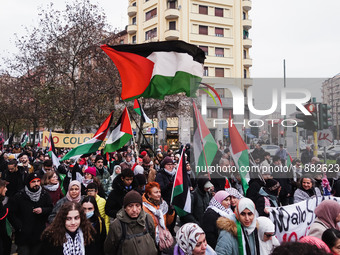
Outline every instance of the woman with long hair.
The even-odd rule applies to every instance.
[[[60,209],[54,220],[44,231],[42,235],[42,246],[40,252],[41,255],[91,255],[97,254],[93,236],[95,231],[91,224],[87,219],[83,209],[79,203],[71,202],[65,202]]]
[[[87,218],[89,220],[96,231],[96,233],[93,237],[95,242],[96,250],[98,251],[98,255],[104,255],[104,242],[106,238],[106,228],[105,223],[99,212],[96,200],[93,196],[85,196],[81,203]]]
[[[42,186],[50,195],[52,200],[53,206],[62,198],[64,197],[64,196],[61,189],[57,174],[56,173],[53,169],[52,171],[47,171],[43,176],[41,182]]]
[[[299,202],[304,201],[314,196],[321,197],[321,192],[319,188],[315,187],[315,181],[312,177],[308,176],[305,176],[301,178],[300,182],[300,186],[294,193],[294,203],[298,203]]]

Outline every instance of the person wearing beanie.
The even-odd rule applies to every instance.
[[[96,176],[96,177],[101,184],[106,194],[104,198],[105,198],[109,195],[110,191],[111,182],[110,181],[110,174],[105,165],[104,167],[104,160],[103,156],[99,155],[97,155],[95,160]]]
[[[258,212],[260,217],[261,216],[269,217],[269,212],[265,209],[268,207],[278,207],[279,205],[279,195],[281,190],[281,186],[279,182],[277,180],[273,179],[268,179],[264,182],[266,182],[265,187],[261,187],[257,197],[254,201]]]
[[[18,247],[18,254],[35,254],[36,250],[40,248],[40,237],[46,225],[48,217],[51,212],[53,207],[51,198],[46,190],[42,189],[39,176],[35,173],[31,173],[26,177],[24,189],[15,194],[9,201],[9,209],[11,213],[11,223],[15,231],[15,241]]]
[[[137,191],[131,190],[124,196],[123,205],[116,215],[116,218],[110,226],[108,234],[104,244],[104,252],[108,255],[124,254],[139,255],[154,255],[159,254],[155,245],[155,228],[153,220],[151,216],[144,212],[142,205],[142,196]]]
[[[94,167],[88,167],[88,168],[84,170],[84,176],[82,177],[81,186],[81,195],[86,195],[86,190],[88,185],[92,183],[95,183],[98,188],[98,193],[100,197],[105,198],[106,198],[106,194],[104,189],[102,185],[96,176],[97,174],[96,168]]]

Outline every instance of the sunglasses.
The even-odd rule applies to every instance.
[[[265,236],[269,238],[276,235],[274,233],[272,234],[264,233]]]

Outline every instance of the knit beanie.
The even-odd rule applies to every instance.
[[[172,161],[171,157],[167,156],[168,157],[165,157],[163,161],[161,162],[161,166],[163,169],[165,165],[170,163],[173,164],[173,159]]]
[[[138,203],[142,205],[142,197],[137,191],[131,190],[133,191],[130,191],[124,196],[123,205],[124,208],[128,205],[132,203]]]
[[[83,172],[85,173],[89,173],[93,176],[96,176],[96,168],[94,167],[90,167],[88,168]]]
[[[29,187],[31,182],[36,179],[37,179],[41,180],[40,179],[36,173],[30,173],[26,178],[25,183],[27,187]]]

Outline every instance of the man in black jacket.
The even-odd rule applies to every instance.
[[[112,218],[116,218],[116,215],[119,210],[122,209],[124,196],[131,190],[135,190],[138,186],[137,182],[134,179],[134,174],[132,170],[128,168],[122,170],[121,174],[118,175],[113,181],[112,185],[112,189],[106,202],[105,209],[105,213]]]
[[[9,217],[11,223],[15,230],[15,241],[18,247],[18,255],[25,254],[33,255],[38,254],[41,245],[40,240],[41,235],[46,225],[48,217],[51,212],[53,207],[50,195],[40,186],[40,179],[36,173],[32,173],[27,176],[24,189],[18,192],[9,202],[9,207],[11,214]]]

